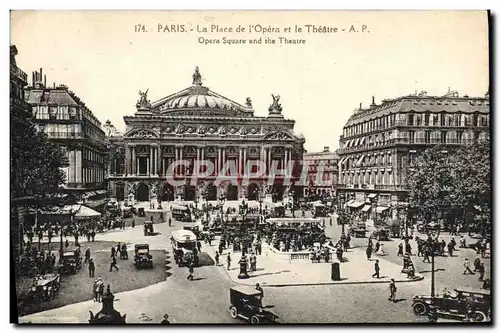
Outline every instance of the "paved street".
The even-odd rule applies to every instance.
[[[277,314],[281,323],[298,323],[407,322],[426,322],[428,318],[414,316],[411,307],[411,299],[414,294],[430,294],[430,275],[426,270],[430,265],[421,263],[413,257],[417,268],[426,278],[421,281],[398,284],[397,303],[388,302],[389,291],[387,284],[366,284],[315,286],[265,287],[264,305]],[[160,322],[164,313],[169,313],[172,323],[239,323],[242,321],[231,318],[228,311],[229,303],[229,288],[234,284],[226,273],[225,268],[212,265],[195,268],[195,281],[185,280],[188,274],[187,267],[180,268],[168,258],[167,267],[168,275],[167,280],[145,288],[116,294],[115,308],[122,313],[127,313],[127,322],[132,323]],[[155,224],[156,236],[143,237],[142,227],[133,228],[96,235],[96,241],[130,242],[132,247],[134,243],[149,243],[152,249],[172,251],[169,239],[171,231],[182,228],[182,222],[175,222],[171,228],[167,223]],[[449,289],[466,286],[478,287],[477,276],[462,275],[461,263],[462,252],[472,259],[475,253],[471,250],[462,250],[455,258],[436,258],[436,289],[439,293],[445,285]],[[95,312],[100,309],[100,305],[89,301],[75,304],[23,317],[20,321],[43,322],[54,320],[64,322],[87,322],[89,309]],[[384,259],[399,265],[401,260],[396,257],[398,240],[385,243],[387,255]],[[335,219],[332,228],[327,221],[327,234],[336,240],[340,232],[340,226],[336,226]],[[354,243],[360,246],[365,246],[366,239],[355,239]],[[207,252],[206,246],[202,245],[202,252]],[[145,272],[137,272],[137,278]]]

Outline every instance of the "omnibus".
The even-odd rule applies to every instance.
[[[177,220],[184,222],[192,222],[191,213],[190,209],[188,207],[179,205],[174,205],[176,206],[172,206],[172,217]]]

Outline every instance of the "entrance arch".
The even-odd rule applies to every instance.
[[[168,183],[164,183],[162,190],[161,199],[163,201],[168,201],[166,202],[173,201],[174,201],[175,197],[175,191],[174,187],[170,184]]]
[[[259,194],[259,186],[255,183],[250,183],[247,188],[247,196],[248,200],[258,200]]]
[[[196,187],[194,186],[185,186],[184,196],[184,200],[187,201],[194,201],[196,194]]]
[[[205,190],[205,200],[209,201],[213,201],[217,200],[217,189],[215,185],[211,184],[207,184]]]
[[[272,193],[273,201],[282,201],[283,199],[284,189],[282,184],[276,183],[278,184],[274,184],[273,187]]]
[[[137,193],[136,198],[137,196],[137,201],[149,201],[149,186],[143,183],[139,183],[137,187]]]
[[[231,184],[228,186],[227,195],[227,200],[238,200],[238,190],[237,186]]]

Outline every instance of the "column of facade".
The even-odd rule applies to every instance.
[[[240,146],[239,148],[238,163],[237,173],[240,174],[242,174],[242,166],[243,154],[243,150]]]
[[[272,162],[272,156],[271,154],[272,148],[270,145],[267,149],[267,166],[268,170],[271,170]],[[269,175],[269,172],[268,173]]]
[[[284,163],[285,175],[288,175],[289,172],[288,167],[288,158],[289,156],[288,151],[288,147],[285,147]]]
[[[247,160],[247,148],[245,148],[247,147],[243,148],[243,170],[242,174],[245,175],[247,172],[246,168]]]
[[[265,146],[261,146],[260,161],[266,165],[266,150]],[[264,173],[266,173],[266,170],[264,170]]]
[[[162,174],[161,163],[162,159],[161,152],[161,146],[157,144],[155,148],[156,154],[156,174],[159,176],[163,175]]]
[[[218,175],[221,170],[221,148],[219,147],[217,147],[217,151],[216,168],[216,176]]]
[[[198,168],[201,158],[200,155],[200,149],[201,149],[198,145],[197,148],[197,152],[195,166],[193,168],[193,173],[198,173],[199,170],[194,169],[197,168]]]
[[[130,163],[131,167],[131,174],[134,175],[136,174],[136,162],[135,149],[135,145],[131,145],[131,159]]]
[[[182,160],[183,158],[183,148],[182,144],[179,148],[179,160]],[[181,174],[183,175],[185,174],[184,170],[185,172],[185,167],[183,166],[181,166]]]

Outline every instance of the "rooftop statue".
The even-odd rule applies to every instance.
[[[151,106],[151,105],[148,99],[147,98],[147,94],[149,90],[148,88],[145,92],[139,91],[140,99],[137,103],[137,107],[147,108]]]
[[[281,104],[279,103],[280,97],[281,96],[277,95],[271,94],[271,95],[273,99],[273,103],[270,105],[269,110],[270,111],[274,111],[281,112],[282,110]]]
[[[202,84],[202,77],[199,71],[199,67],[197,65],[193,74],[193,80],[192,84],[194,85],[201,86]]]

